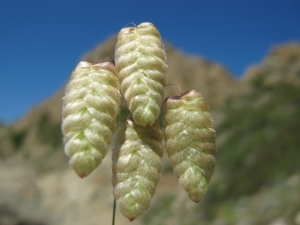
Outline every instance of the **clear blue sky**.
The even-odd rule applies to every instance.
[[[168,41],[188,54],[196,54],[220,63],[227,67],[236,76],[240,76],[249,65],[259,63],[267,53],[272,46],[291,41],[300,41],[300,0],[294,0],[151,0],[131,0],[107,1],[95,0],[91,1],[67,0],[0,0],[0,71],[1,75],[0,86],[0,121],[9,122],[16,120],[26,113],[33,105],[38,104],[64,86],[68,79],[70,74],[84,53],[89,51],[113,34],[117,34],[120,29],[130,22],[138,24],[142,22],[152,22],[158,27],[164,40]]]

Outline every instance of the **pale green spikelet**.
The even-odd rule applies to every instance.
[[[158,117],[163,100],[165,82],[166,56],[160,33],[153,24],[146,22],[134,27],[128,27],[124,28],[119,32],[115,52],[115,58],[116,68],[119,74],[119,79],[121,86],[121,90],[125,98],[129,105],[129,110],[132,112],[134,121],[138,124],[147,127],[151,126]]]
[[[108,62],[106,63],[93,64],[82,61],[77,66],[73,72],[65,90],[65,95],[63,99],[63,110],[62,114],[63,120],[62,125],[62,129],[64,136],[65,152],[70,158],[70,163],[78,175],[82,178],[90,174],[93,170],[99,166],[108,151],[108,147],[112,139],[112,135],[116,125],[116,118],[119,111],[120,99],[119,86],[115,68],[113,64]]]
[[[178,96],[173,96],[166,99],[165,130],[165,134],[166,148],[170,162],[179,180],[179,182],[189,194],[191,200],[197,203],[201,201],[207,191],[208,184],[213,173],[216,160],[215,159],[215,154],[216,150],[215,141],[216,132],[213,128],[213,120],[209,112],[209,108],[202,96],[199,92],[193,90],[187,92],[180,97]]]
[[[131,119],[126,119],[123,123],[114,148],[112,157],[113,161],[113,175],[114,197],[121,212],[121,213],[131,221],[133,220],[141,214],[150,206],[152,197],[160,178],[160,173],[162,166],[163,147],[162,142],[163,135],[157,120],[151,127],[146,128],[137,124]]]

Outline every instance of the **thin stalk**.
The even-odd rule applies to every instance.
[[[174,84],[166,84],[165,87],[168,86],[173,86],[171,85],[177,86],[178,90],[179,88],[180,94],[182,97],[182,92],[180,87],[178,86],[180,85]]]
[[[113,210],[113,214],[112,221],[112,225],[115,225],[115,218],[116,206],[116,202],[114,199]]]
[[[114,198],[113,203],[113,212],[112,221],[112,225],[115,225],[115,221],[116,207],[116,202]],[[118,129],[116,130],[119,130],[121,125],[121,114],[122,102],[122,98],[121,96],[120,103],[120,109],[118,117]],[[120,89],[119,91],[121,92]]]

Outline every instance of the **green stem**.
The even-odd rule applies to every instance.
[[[113,208],[113,212],[112,225],[115,225],[115,217],[116,205],[116,201],[114,200]]]
[[[116,202],[114,198],[113,202],[114,200],[113,207],[113,212],[112,221],[112,225],[115,225],[115,221],[116,207]],[[121,124],[121,114],[122,102],[122,98],[121,96],[120,105],[120,109],[118,117],[118,128],[120,128]]]

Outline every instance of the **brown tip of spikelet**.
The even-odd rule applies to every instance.
[[[181,96],[185,96],[186,95],[200,93],[198,91],[194,90],[190,90],[186,92]]]
[[[165,101],[172,100],[176,100],[180,99],[181,96],[171,96],[167,98],[166,97]]]
[[[77,175],[81,178],[85,178],[86,176],[86,174],[84,173],[80,174]]]

